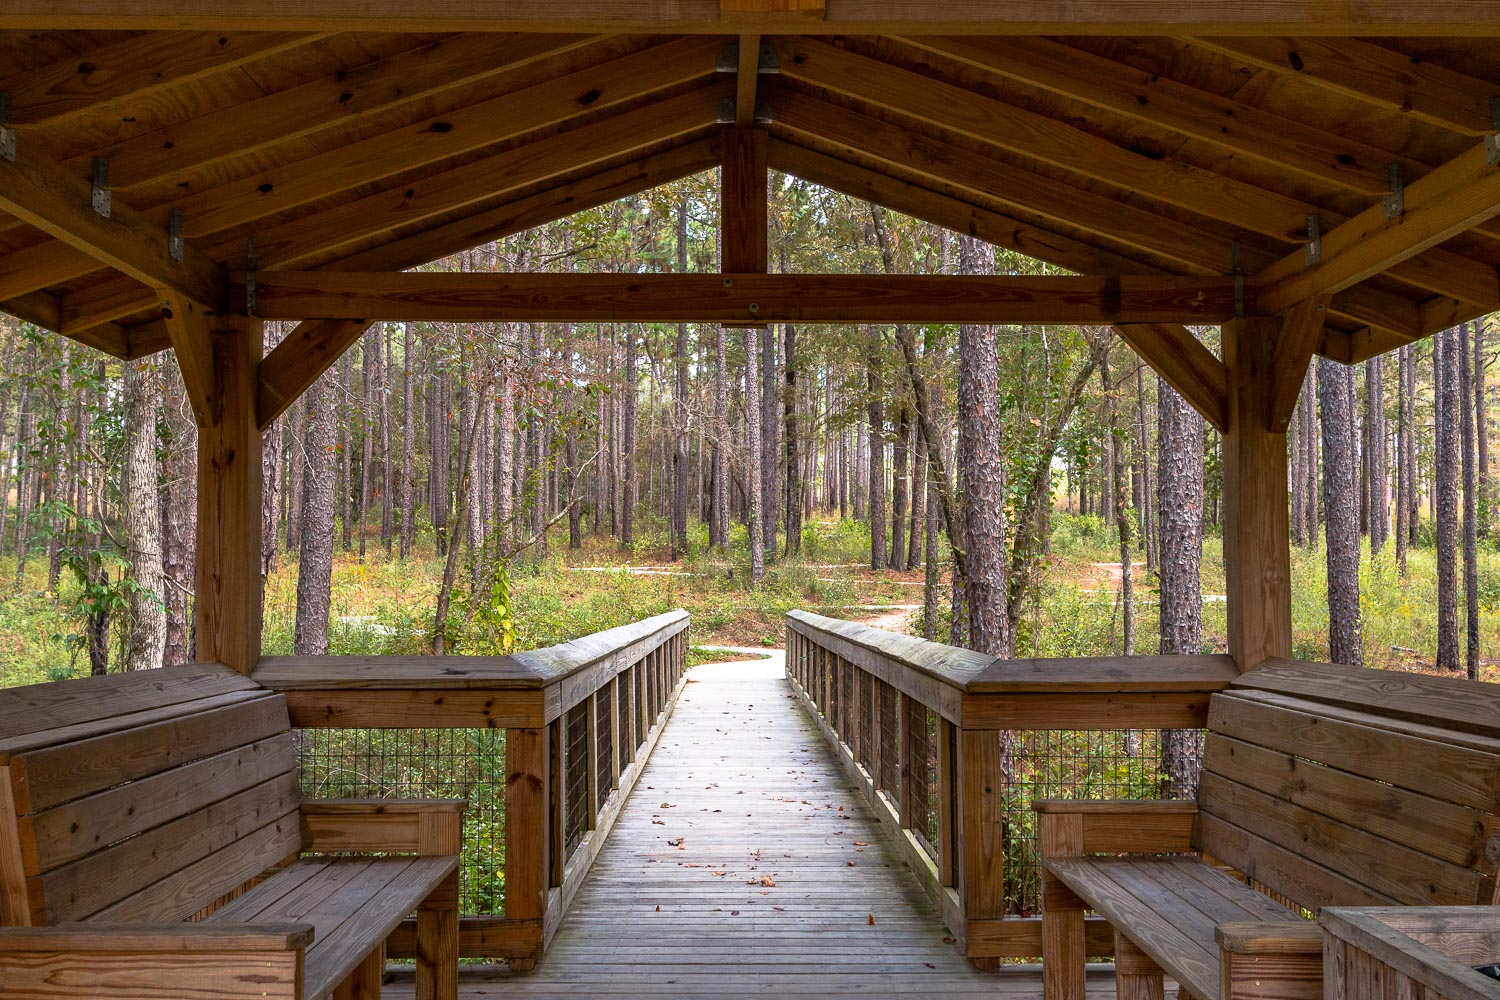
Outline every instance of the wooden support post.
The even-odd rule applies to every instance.
[[[198,357],[210,356],[212,368],[207,374],[185,354],[179,355],[199,373],[211,379],[198,422],[198,504],[194,611],[197,661],[220,661],[247,675],[259,660],[261,635],[261,435],[254,415],[262,343],[262,322],[243,316],[210,317],[204,329],[209,342],[207,351],[195,350]]]
[[[1042,916],[1044,996],[1049,1000],[1086,1000],[1085,903],[1063,883],[1043,869],[1042,878]],[[1083,855],[1083,816],[1073,814],[1043,814],[1038,817],[1040,850],[1043,857],[1067,857]]]
[[[722,269],[725,273],[763,273],[767,271],[768,255],[767,218],[768,214],[767,132],[762,128],[726,127],[723,131],[723,166],[721,187]]]
[[[1224,526],[1229,652],[1241,670],[1251,669],[1270,657],[1285,657],[1291,654],[1290,551],[1286,433],[1269,427],[1270,404],[1268,396],[1275,384],[1273,360],[1282,325],[1281,319],[1256,317],[1239,320],[1223,325],[1223,350],[1228,377],[1228,428],[1223,437]]]
[[[1115,930],[1116,1000],[1164,1000],[1164,974],[1160,967],[1123,934]]]
[[[1002,783],[1000,734],[994,731],[960,730],[958,736],[958,871],[959,893],[966,921],[1001,918],[1004,914],[1003,882],[1005,858],[1003,836],[1004,789]],[[996,959],[974,959],[976,965],[986,969],[999,964]]]
[[[334,993],[334,1000],[379,1000],[386,963],[385,949],[383,944],[367,956],[361,962],[337,988]]]
[[[417,909],[417,924],[416,1000],[457,1000],[457,979],[459,952],[458,927],[458,873],[454,871]]]
[[[549,750],[547,729],[506,729],[505,872],[505,917],[511,920],[542,920],[545,915],[549,884],[548,855],[551,838],[549,799]],[[516,959],[512,957],[510,965],[513,970],[524,971],[534,967],[535,958]]]

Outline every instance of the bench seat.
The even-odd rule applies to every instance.
[[[1048,859],[1044,868],[1066,887],[1090,902],[1094,909],[1141,951],[1153,957],[1161,969],[1201,1000],[1219,1000],[1221,989],[1221,955],[1215,935],[1217,927],[1226,923],[1285,924],[1294,935],[1299,927],[1317,945],[1318,933],[1311,923],[1218,868],[1193,857],[1125,856]]]
[[[1500,904],[1495,885],[1500,829],[1500,685],[1353,667],[1274,660],[1241,675],[1210,700],[1201,775],[1193,802],[1034,801],[1042,854],[1044,984],[1047,1000],[1085,1000],[1085,913],[1098,912],[1115,930],[1117,992],[1131,1000],[1160,1000],[1167,974],[1196,1000],[1323,1000],[1322,934],[1306,915],[1331,906],[1451,906]]]
[[[314,931],[304,955],[303,986],[306,996],[318,996],[330,991],[356,972],[368,956],[379,954],[385,939],[457,871],[458,857],[335,858],[301,861],[287,868],[208,916],[206,923],[262,925],[306,924]]]

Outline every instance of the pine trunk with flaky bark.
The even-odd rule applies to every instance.
[[[1485,352],[1486,334],[1489,322],[1487,318],[1474,321],[1472,384],[1477,455],[1476,510],[1476,530],[1478,539],[1487,539],[1489,535],[1490,509],[1490,479],[1488,423],[1486,399],[1486,384],[1487,370]]]
[[[1407,552],[1411,535],[1413,506],[1412,497],[1414,490],[1414,407],[1412,386],[1413,370],[1412,346],[1408,344],[1398,350],[1398,405],[1396,531],[1395,544],[1397,565],[1400,576],[1404,578],[1408,573]]]
[[[125,430],[128,438],[124,474],[126,549],[129,576],[134,585],[129,595],[123,662],[125,670],[153,669],[163,665],[167,634],[164,597],[166,584],[162,552],[162,532],[160,523],[157,412],[160,401],[160,381],[154,365],[147,362],[124,362]]]
[[[337,408],[335,374],[331,371],[320,377],[306,393],[306,437],[303,450],[306,463],[301,520],[294,652],[298,655],[326,655],[328,647],[331,578],[334,532],[335,457]]]
[[[1100,368],[1108,413],[1109,432],[1113,443],[1111,477],[1111,487],[1117,514],[1116,521],[1121,579],[1119,596],[1121,612],[1121,649],[1123,655],[1133,655],[1135,639],[1134,620],[1133,539],[1135,515],[1129,508],[1129,467],[1126,454],[1126,434],[1120,424],[1117,394],[1120,383],[1112,383],[1110,362],[1107,356]]]
[[[998,348],[992,327],[963,323],[959,329],[959,394],[958,403],[962,490],[961,504],[966,568],[965,593],[969,617],[968,646],[980,652],[997,656],[1010,656],[1005,508],[1006,498],[1006,471],[1001,445]],[[961,272],[970,275],[994,274],[993,249],[973,237],[960,236]]]
[[[1319,359],[1318,381],[1323,433],[1323,486],[1326,527],[1330,657],[1333,662],[1358,665],[1363,662],[1359,601],[1359,573],[1360,547],[1358,494],[1357,490],[1354,369],[1326,359]]]
[[[670,560],[675,562],[685,554],[687,541],[689,461],[688,436],[688,378],[690,363],[687,323],[678,323],[676,331],[676,348],[674,357],[673,432]],[[677,272],[688,272],[688,204],[685,196],[678,204],[676,232]]]
[[[867,327],[866,332],[868,451],[868,497],[871,534],[871,568],[877,570],[884,569],[888,563],[885,491],[883,383],[879,367],[881,346],[881,337],[878,327]]]
[[[1158,381],[1158,418],[1157,533],[1159,548],[1160,653],[1166,655],[1197,655],[1203,653],[1201,573],[1204,515],[1204,419],[1168,384]],[[1191,797],[1195,793],[1204,740],[1200,730],[1164,730],[1161,747],[1161,767],[1167,794],[1172,797]]]
[[[758,337],[760,332],[754,328],[746,328],[744,333],[747,360],[745,396],[746,452],[747,457],[746,520],[749,539],[751,584],[760,584],[765,572],[764,536],[761,530],[761,511],[763,486],[761,475],[761,417],[763,409],[758,405],[760,374]]]
[[[1461,670],[1461,657],[1458,638],[1457,605],[1458,578],[1457,567],[1459,494],[1459,461],[1460,379],[1458,354],[1461,350],[1457,328],[1441,332],[1435,340],[1434,359],[1436,384],[1435,471],[1435,523],[1438,599],[1438,631],[1437,664],[1439,669],[1453,671]]]
[[[1383,550],[1390,533],[1389,500],[1389,474],[1386,447],[1386,431],[1383,358],[1378,356],[1366,362],[1366,395],[1367,403],[1366,420],[1368,449],[1367,466],[1370,546],[1372,554]]]
[[[1468,679],[1477,681],[1479,662],[1479,616],[1477,559],[1478,504],[1475,447],[1474,397],[1470,390],[1471,383],[1469,324],[1460,324],[1457,333],[1458,377],[1460,388],[1460,442],[1463,489],[1463,554],[1465,599],[1466,603],[1465,662]],[[1481,325],[1476,321],[1473,326],[1476,337]]]
[[[800,554],[803,511],[803,484],[800,471],[798,410],[797,405],[799,390],[798,380],[797,333],[795,326],[787,323],[784,328],[784,349],[785,397],[783,404],[785,449],[786,515],[786,552],[788,556]]]
[[[906,541],[908,450],[907,446],[910,430],[909,416],[904,401],[898,400],[895,418],[895,435],[893,446],[891,504],[891,546],[889,558],[889,567],[899,572],[906,571]]]
[[[415,446],[416,418],[414,404],[415,341],[411,323],[403,323],[403,396],[402,459],[399,472],[400,480],[400,506],[399,556],[403,559],[409,558],[415,538]]]

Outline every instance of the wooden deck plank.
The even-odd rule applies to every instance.
[[[971,968],[945,930],[939,915],[787,687],[779,650],[771,661],[697,667],[630,801],[536,972],[511,974],[497,967],[465,967],[460,974],[461,997],[545,998],[599,996],[630,998],[772,996],[779,999],[1041,997],[1041,979],[1034,966],[990,975]],[[404,1000],[414,995],[410,971],[396,970],[384,996]],[[1114,997],[1110,975],[1096,971],[1090,978],[1090,999]]]

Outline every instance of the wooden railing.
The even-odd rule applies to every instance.
[[[1005,660],[798,610],[787,615],[788,680],[894,838],[970,957],[982,963],[1041,956],[1041,923],[1032,888],[1035,868],[1029,800],[1038,789],[1043,797],[1147,797],[1151,787],[1122,788],[1121,769],[1140,775],[1135,784],[1150,785],[1155,770],[1145,758],[1166,731],[1200,730],[1206,722],[1209,696],[1226,687],[1237,671],[1228,656],[1172,656]],[[1114,945],[1107,927],[1094,921],[1089,930],[1089,955],[1110,956]],[[1101,737],[1111,734],[1124,751],[1101,749]]]
[[[552,647],[500,657],[264,657],[251,678],[286,695],[293,726],[305,729],[413,729],[504,730],[504,773],[492,777],[503,789],[504,915],[465,915],[460,922],[460,952],[465,957],[508,959],[513,969],[528,969],[541,956],[615,822],[681,692],[687,659],[689,615],[679,610]],[[387,944],[392,958],[415,954],[415,926],[398,931]]]

